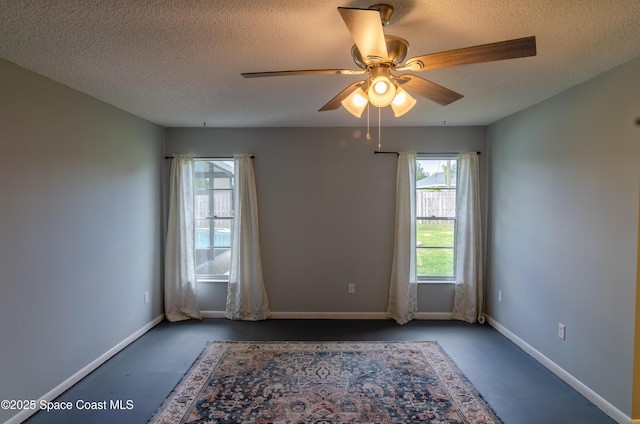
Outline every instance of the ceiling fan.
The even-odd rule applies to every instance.
[[[417,101],[408,93],[414,93],[444,106],[461,99],[463,95],[420,77],[410,74],[394,75],[394,73],[408,71],[418,72],[434,69],[532,56],[536,56],[536,45],[535,36],[527,37],[413,57],[404,61],[409,45],[408,41],[399,37],[384,34],[383,29],[390,21],[394,8],[387,4],[375,4],[366,9],[338,7],[339,12],[347,27],[355,43],[351,50],[352,58],[360,70],[338,69],[297,70],[242,73],[243,78],[302,75],[332,74],[347,75],[357,75],[368,74],[368,78],[351,84],[321,108],[320,111],[334,110],[342,106],[355,116],[360,117],[368,103],[377,107],[391,106],[396,117],[403,115],[415,105]]]

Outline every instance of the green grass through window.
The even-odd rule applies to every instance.
[[[418,276],[439,277],[453,277],[454,273],[454,244],[455,228],[454,221],[422,220],[417,222],[416,233],[416,241],[418,247],[416,257]]]

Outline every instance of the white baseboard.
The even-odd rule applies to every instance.
[[[204,318],[225,318],[225,311],[200,311],[201,317]]]
[[[385,319],[385,312],[272,312],[269,319]],[[202,318],[225,318],[225,311],[201,311]]]
[[[417,313],[416,314],[416,319],[419,320],[452,320],[452,313],[450,312],[419,312]]]
[[[272,312],[270,319],[344,319],[367,320],[383,320],[387,318],[385,312]],[[451,320],[451,312],[419,312],[415,315],[417,320]],[[202,318],[225,318],[225,311],[201,311]]]
[[[491,317],[487,315],[485,315],[489,324],[499,332],[510,340],[577,391],[598,407],[618,423],[623,424],[640,424],[640,420],[631,421],[631,418],[618,409],[594,391],[527,343]]]
[[[385,319],[385,312],[272,312],[270,319],[341,319],[378,320]]]
[[[115,355],[158,324],[165,318],[163,313],[145,325],[96,359],[53,389],[39,398],[38,406],[41,400],[48,401],[52,401],[74,385]],[[36,413],[39,409],[33,409],[31,410],[24,410],[10,418],[10,419],[3,424],[20,424],[32,415]]]

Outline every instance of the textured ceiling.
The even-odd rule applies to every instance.
[[[179,0],[0,0],[0,56],[17,64],[163,126],[216,126],[233,127],[300,126],[366,126],[366,113],[358,120],[342,109],[319,113],[318,109],[348,85],[362,78],[355,76],[325,75],[242,79],[241,72],[334,68],[356,69],[349,52],[354,42],[337,10],[338,6],[367,8],[376,1],[348,0]],[[388,107],[382,110],[382,124],[408,126],[445,125],[486,125],[540,101],[640,55],[640,1],[636,0],[409,0],[390,0],[396,11],[385,33],[406,38],[410,43],[408,57],[533,35],[537,37],[537,56],[526,58],[427,71],[418,75],[465,95],[463,99],[444,107],[420,97],[415,108],[403,117],[394,118]],[[377,125],[377,113],[371,118]]]

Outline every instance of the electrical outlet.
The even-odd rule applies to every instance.
[[[567,339],[566,338],[566,327],[564,324],[560,323],[558,325],[558,337],[563,340]]]
[[[355,283],[348,283],[348,293],[352,293],[351,294],[355,293]]]
[[[144,303],[147,304],[149,303],[149,292],[145,292],[144,295]]]
[[[499,302],[503,302],[503,294],[502,290],[499,290],[498,293],[498,300]]]

